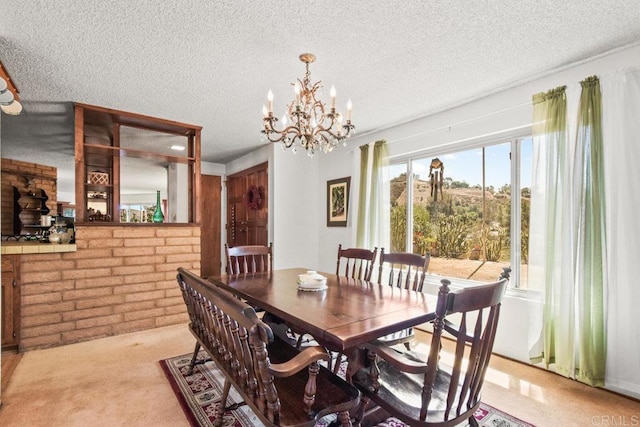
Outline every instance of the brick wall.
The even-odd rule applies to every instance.
[[[54,254],[21,255],[22,323],[20,349],[25,350],[61,345],[108,336],[187,322],[188,318],[183,300],[176,281],[176,269],[181,266],[200,274],[200,226],[76,226],[77,252]]]
[[[2,215],[1,230],[2,234],[13,234],[13,223],[14,205],[13,186],[17,187],[20,191],[25,192],[29,190],[40,189],[44,190],[49,198],[46,203],[50,211],[51,215],[55,215],[57,208],[56,204],[57,192],[57,167],[48,166],[2,158],[1,163],[2,176],[1,179],[1,208]],[[26,177],[32,177],[32,185],[27,188],[26,181]]]

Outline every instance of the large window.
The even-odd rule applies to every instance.
[[[390,184],[390,239],[391,251],[409,252],[432,255],[429,270],[430,274],[480,281],[496,280],[505,268],[511,269],[511,286],[527,288],[526,267],[528,247],[529,202],[531,174],[531,140],[527,138],[476,147],[455,152],[436,152],[390,164],[389,168]]]

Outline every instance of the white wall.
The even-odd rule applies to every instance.
[[[222,164],[207,162],[201,162],[201,174],[205,175],[222,176],[226,174],[226,165]]]
[[[323,217],[324,199],[318,180],[320,169],[317,158],[309,158],[303,150],[294,155],[291,150],[284,151],[276,146],[273,151],[273,159],[269,169],[270,176],[273,180],[270,184],[270,211],[269,220],[273,220],[274,268],[283,268],[300,267],[317,270],[319,263],[319,247],[320,235],[318,231],[318,224]]]
[[[189,178],[188,167],[186,164],[174,163],[170,163],[167,169],[167,184],[168,212],[165,212],[166,215],[165,222],[176,223],[184,223],[189,221],[189,199],[187,191],[183,190],[189,188]]]
[[[388,129],[355,137],[348,143],[355,149],[360,145],[382,139],[388,140],[390,157],[398,159],[434,147],[462,149],[469,140],[481,138],[487,141],[499,139],[503,135],[525,134],[529,132],[532,116],[531,98],[533,94],[567,84],[569,93],[578,87],[581,80],[592,75],[603,77],[618,70],[633,67],[640,67],[640,45],[636,45],[555,71],[539,78],[461,106]],[[532,320],[540,311],[539,302],[509,293],[505,298],[495,348],[496,353],[528,363],[529,359],[527,333]],[[319,222],[319,233],[328,237],[322,239],[319,266],[329,266],[335,263],[335,249],[339,240],[343,242],[353,242],[353,236],[349,229],[327,233],[325,225]],[[359,172],[348,159],[341,162],[328,158],[321,160],[321,179],[353,175]],[[622,393],[640,397],[640,378],[626,378],[624,383],[607,375],[607,387]],[[634,348],[609,348],[607,352],[622,355],[620,362],[631,367],[637,365],[640,346],[636,338]],[[357,203],[357,186],[352,186],[352,202]],[[629,252],[637,252],[631,245],[636,242],[629,241]],[[354,219],[355,207],[351,211],[350,225]],[[624,236],[608,236],[614,238],[624,239]],[[640,332],[636,332],[635,337],[640,336]]]
[[[268,161],[272,155],[272,153],[274,146],[270,144],[265,144],[257,149],[241,157],[234,160],[226,165],[226,175],[232,175],[238,172],[242,171],[251,167]]]
[[[343,248],[353,247],[355,243],[355,224],[357,217],[357,211],[359,176],[359,147],[349,141],[346,147],[338,147],[328,154],[320,154],[316,155],[319,166],[318,190],[320,216],[316,226],[320,235],[319,246],[319,259],[316,270],[327,272],[335,272],[338,245],[342,244]],[[347,227],[327,227],[326,223],[327,213],[327,181],[350,176],[350,192],[349,197]]]
[[[318,154],[313,160],[300,153],[295,156],[276,147],[270,166],[270,191],[273,196],[269,202],[271,230],[276,254],[275,263],[276,268],[296,266],[307,267],[329,272],[334,271],[338,243],[348,246],[354,245],[354,223],[356,211],[359,165],[359,145],[382,139],[388,140],[390,157],[398,158],[434,147],[462,149],[467,141],[481,137],[487,141],[498,139],[502,135],[525,134],[529,132],[532,116],[531,95],[562,85],[567,85],[570,90],[590,75],[604,76],[617,70],[632,67],[640,67],[640,44],[548,73],[544,76],[447,111],[384,130],[354,137],[348,143],[348,147],[335,150],[328,155]],[[504,298],[502,315],[495,346],[496,353],[528,363],[528,329],[532,319],[539,313],[539,303],[512,293]],[[351,175],[350,213],[347,227],[326,227],[326,181]],[[640,349],[611,348],[607,351],[627,355],[621,358],[621,363],[632,365],[637,363]],[[640,397],[640,378],[631,378],[622,386],[614,389],[619,392]],[[246,158],[232,167],[238,171],[265,161],[269,156],[265,155],[253,163]],[[629,242],[629,251],[637,252],[631,245],[637,242]]]
[[[607,55],[550,73],[546,76],[495,94],[488,95],[475,101],[452,109],[391,128],[356,137],[350,143],[359,145],[381,139],[386,139],[389,144],[389,154],[392,158],[419,152],[428,148],[453,146],[459,147],[470,140],[482,137],[488,140],[497,139],[504,134],[509,134],[522,129],[528,130],[532,117],[531,99],[533,94],[564,85],[578,87],[580,81],[593,74],[602,76],[614,70],[640,65],[640,44]]]

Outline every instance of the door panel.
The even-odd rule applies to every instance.
[[[232,175],[227,178],[227,242],[230,246],[247,245],[268,245],[268,163],[262,164]],[[258,209],[253,209],[248,206],[248,195],[249,189],[253,184],[258,188],[262,197],[262,203]]]
[[[260,209],[251,209],[247,208],[247,239],[251,242],[257,242],[252,244],[268,245],[267,238],[267,225],[268,209],[267,205],[268,197],[268,179],[266,165],[258,169],[250,170],[247,174],[247,189],[251,185],[258,187],[263,195],[263,200]]]
[[[222,181],[220,176],[201,175],[202,224],[201,233],[201,277],[207,277],[221,274],[221,199]]]
[[[227,243],[231,246],[246,245],[247,240],[246,233],[246,207],[244,201],[244,176],[230,176],[227,181]]]

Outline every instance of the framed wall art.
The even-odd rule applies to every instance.
[[[327,226],[330,227],[334,226],[341,227],[347,227],[347,221],[350,183],[350,177],[343,178],[327,181]]]

